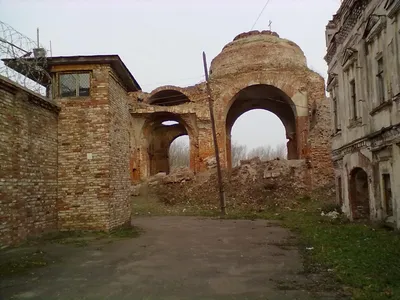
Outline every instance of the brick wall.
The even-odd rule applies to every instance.
[[[57,191],[57,120],[59,108],[53,103],[20,87],[4,78],[0,78],[0,224],[0,246],[18,244],[28,237],[57,229],[57,213],[56,209]]]
[[[116,76],[110,73],[109,82],[110,129],[110,145],[111,149],[110,162],[110,200],[109,204],[110,214],[110,229],[124,224],[130,221],[131,212],[130,199],[130,188],[131,184],[130,161],[131,152],[130,145],[131,116],[129,111],[128,98],[125,89],[120,85]]]
[[[333,164],[331,158],[331,120],[329,103],[329,99],[322,98],[324,99],[317,102],[315,108],[315,114],[311,117],[310,144],[310,155],[312,163],[312,187],[315,188],[335,183],[334,180]]]
[[[109,209],[110,191],[110,105],[108,100],[109,66],[84,66],[91,69],[91,97],[67,98],[60,98],[56,99],[62,108],[59,116],[58,131],[59,146],[58,157],[58,174],[59,182],[58,205],[58,225],[60,230],[109,230],[110,213]],[[62,67],[68,70],[68,65]]]

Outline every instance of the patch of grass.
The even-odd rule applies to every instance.
[[[167,205],[158,201],[155,195],[149,195],[145,196],[140,196],[132,197],[132,212],[133,216],[169,216],[195,216],[214,217],[219,215],[219,206],[201,205],[196,205],[188,202],[186,205],[178,204],[180,205]]]
[[[12,255],[11,257],[7,257],[7,255],[1,254],[0,267],[0,278],[3,278],[25,273],[33,270],[33,269],[46,266],[54,262],[45,252],[40,250],[35,251],[26,253],[21,253],[17,255]]]
[[[303,244],[307,244],[314,249],[310,251],[311,263],[318,263],[332,270],[339,282],[350,287],[354,299],[400,299],[400,237],[398,233],[375,228],[366,224],[343,222],[343,220],[331,220],[323,219],[315,212],[294,212],[287,214],[283,222],[288,228],[295,230],[300,234]]]
[[[110,237],[123,239],[128,238],[136,238],[140,236],[143,232],[143,229],[140,228],[135,226],[125,226],[127,227],[122,227],[114,230],[109,233],[108,236]]]

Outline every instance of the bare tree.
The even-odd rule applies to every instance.
[[[256,148],[251,149],[248,153],[247,158],[250,159],[255,157],[259,157],[261,160],[265,161],[272,160],[277,158],[284,159],[286,158],[286,145],[284,144],[280,144],[273,148],[269,145],[265,146],[261,146]]]
[[[248,153],[247,158],[250,159],[255,157],[259,157],[262,160],[269,160],[271,159],[273,150],[271,146],[269,145],[265,146],[261,146],[251,149]]]
[[[185,140],[176,140],[170,145],[169,154],[169,162],[171,170],[181,167],[189,167],[190,161],[190,152],[189,143]]]
[[[240,160],[246,159],[247,155],[247,146],[245,145],[241,145],[237,142],[233,142],[231,146],[232,165],[234,167],[240,164]]]
[[[262,161],[266,161],[271,160],[278,158],[282,159],[286,159],[287,153],[286,145],[283,143],[278,145],[274,148],[269,145],[257,147],[247,151],[247,145],[242,145],[237,142],[233,142],[231,148],[232,162],[232,166],[235,167],[239,165],[241,160],[254,158],[255,157],[259,157]],[[190,161],[190,154],[189,143],[185,140],[175,140],[171,145],[169,151],[169,161],[171,170],[181,167],[189,167]]]
[[[277,145],[275,149],[275,156],[276,158],[285,159],[287,158],[287,147],[285,143],[280,143],[282,144]]]

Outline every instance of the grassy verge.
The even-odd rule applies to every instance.
[[[0,263],[0,278],[4,278],[15,275],[22,274],[26,273],[32,270],[37,268],[47,266],[55,261],[45,252],[41,250],[35,250],[33,251],[29,251],[18,253],[13,254],[12,256],[6,257],[1,256]]]
[[[295,208],[260,212],[233,210],[228,210],[228,215],[223,218],[236,219],[265,219],[280,220],[282,225],[297,233],[299,237],[299,246],[305,258],[305,269],[313,271],[317,268],[334,275],[337,280],[347,292],[352,293],[353,299],[362,300],[400,299],[400,234],[372,224],[356,223],[351,223],[344,218],[332,219],[321,216],[320,201],[315,201],[309,198],[299,200],[300,205]],[[135,200],[133,207],[137,215],[182,215],[215,216],[220,215],[217,208],[210,210],[205,207],[166,206],[153,200],[139,202]]]
[[[310,264],[319,264],[331,270],[335,275],[338,281],[350,290],[354,299],[366,300],[377,299],[400,299],[400,235],[396,232],[391,232],[381,228],[359,223],[350,223],[342,219],[332,220],[320,216],[315,212],[296,211],[284,214],[283,224],[299,234],[304,245],[308,245],[310,260]]]

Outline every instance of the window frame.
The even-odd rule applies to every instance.
[[[378,58],[377,57],[376,63],[377,61],[377,70],[376,79],[377,93],[378,103],[381,104],[385,102],[386,101],[384,75],[384,61],[382,56]]]
[[[337,86],[334,86],[331,91],[333,106],[334,129],[334,133],[337,133],[341,131],[341,129],[339,117],[338,113],[339,109],[339,105],[337,97]]]
[[[350,100],[352,111],[352,118],[353,120],[357,120],[360,116],[359,117],[357,98],[356,82],[355,78],[353,78],[349,80],[349,92]]]
[[[61,72],[57,74],[58,80],[58,96],[61,98],[85,98],[90,97],[91,93],[91,86],[92,72],[88,70],[81,70],[79,71],[75,71]],[[75,79],[75,96],[64,96],[62,95],[61,86],[61,76],[66,75],[82,75],[82,74],[86,74],[89,76],[88,80],[89,82],[88,95],[79,95],[80,79],[80,77],[78,76]]]

